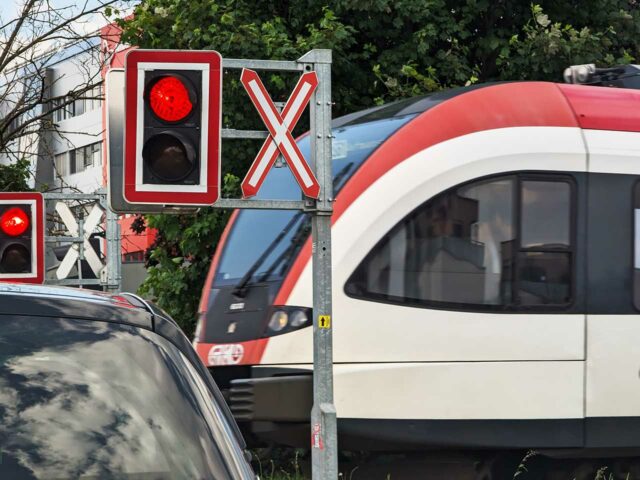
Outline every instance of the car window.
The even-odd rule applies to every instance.
[[[82,478],[229,479],[229,436],[225,432],[224,417],[217,410],[210,394],[194,369],[174,345],[152,332],[125,325],[81,320],[0,316],[0,447],[1,451],[0,478],[22,479],[43,478]]]

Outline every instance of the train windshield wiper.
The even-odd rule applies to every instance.
[[[292,237],[290,245],[277,257],[260,277],[258,281],[263,282],[275,271],[278,266],[282,265],[281,269],[283,273],[289,267],[289,263],[298,251],[298,249],[306,239],[310,232],[310,225],[309,218],[305,218],[300,224]],[[355,162],[351,162],[346,165],[334,176],[333,183],[334,192],[342,187],[342,182]]]
[[[245,274],[233,288],[232,294],[237,297],[242,298],[246,296],[247,289],[251,284],[251,280],[261,266],[276,248],[289,231],[305,213],[301,211],[295,214],[271,243],[267,247],[262,254],[251,266]],[[285,267],[297,251],[298,248],[307,237],[309,232],[309,222],[303,219],[301,223],[292,237],[290,245],[277,257],[260,277],[259,282],[265,281],[284,260]],[[337,188],[342,187],[342,181],[353,166],[355,162],[349,162],[334,176],[333,183],[334,192]]]
[[[234,287],[232,291],[233,295],[241,298],[246,295],[246,290],[253,276],[259,268],[278,245],[288,232],[300,218],[304,213],[301,211],[295,214],[271,243],[265,249],[262,254],[251,266],[240,280]]]
[[[290,245],[277,257],[260,277],[259,282],[265,281],[276,269],[279,265],[283,265],[282,269],[283,273],[287,268],[291,259],[293,259],[298,250],[298,248],[308,237],[310,230],[310,226],[309,217],[303,219],[293,236]]]

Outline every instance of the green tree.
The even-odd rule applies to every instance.
[[[640,54],[640,11],[636,0],[547,0],[532,4],[528,1],[506,0],[301,0],[294,1],[199,0],[143,0],[130,19],[123,23],[125,41],[146,48],[214,49],[226,57],[294,59],[313,48],[332,48],[334,53],[333,78],[334,116],[396,99],[479,82],[523,79],[561,81],[563,69],[571,64],[593,63],[604,66],[634,61]],[[210,258],[228,214],[217,211],[201,211],[194,215],[148,216],[148,224],[158,229],[158,239],[149,256],[149,275],[141,290],[154,297],[190,334],[195,318],[195,310]],[[258,117],[239,84],[239,76],[227,71],[224,80],[224,125],[236,128],[261,128]],[[227,141],[223,146],[226,194],[237,193],[238,178],[244,174],[259,147],[254,141]],[[296,78],[274,72],[266,76],[267,86],[276,100],[285,100]]]
[[[0,192],[30,191],[31,189],[28,184],[28,180],[30,176],[30,162],[25,159],[20,159],[13,163],[5,165],[0,165]]]

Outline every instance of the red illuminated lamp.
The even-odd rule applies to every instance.
[[[23,209],[17,207],[13,207],[4,212],[4,213],[0,218],[0,227],[4,233],[10,236],[18,236],[24,234],[29,227],[30,224],[28,216]]]
[[[162,120],[170,122],[176,122],[182,120],[188,116],[193,107],[188,88],[182,80],[174,76],[167,76],[162,78],[153,85],[149,93],[149,100],[151,108],[156,115]]]

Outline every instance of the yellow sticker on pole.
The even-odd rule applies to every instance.
[[[327,329],[331,328],[331,316],[329,315],[319,315],[318,322],[318,327],[323,329]]]

